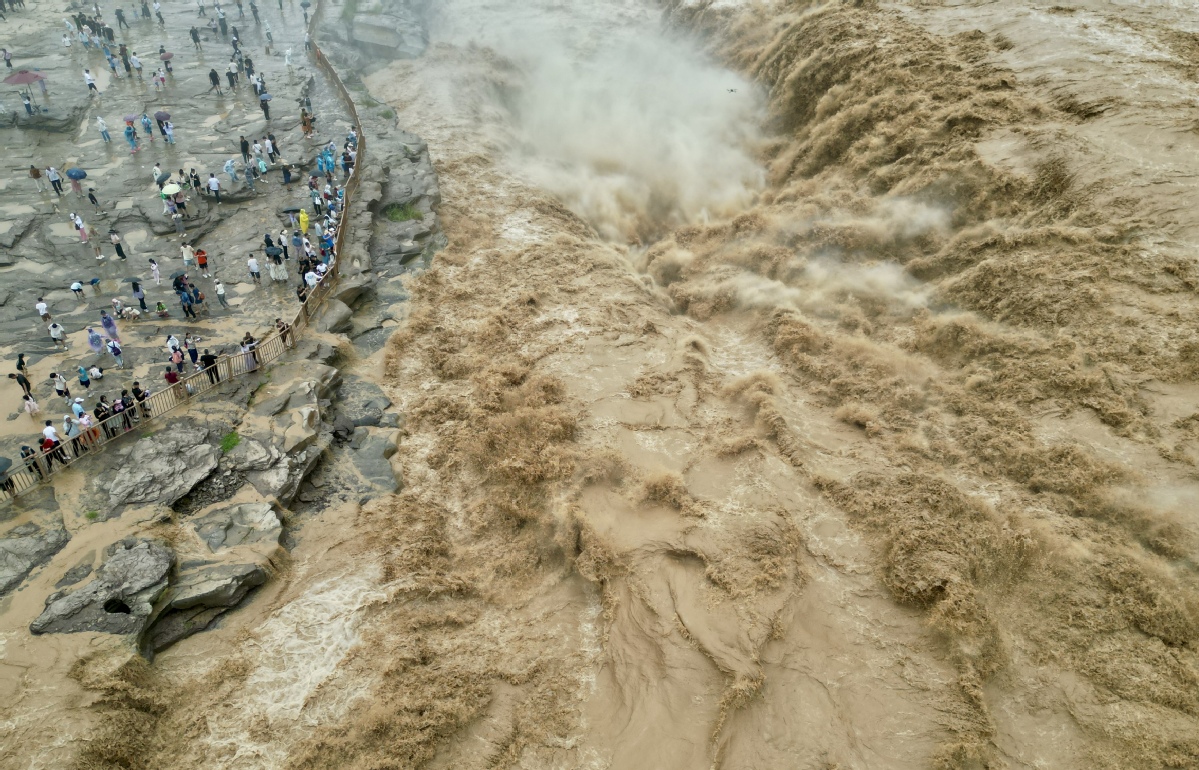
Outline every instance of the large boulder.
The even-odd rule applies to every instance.
[[[77,590],[52,594],[43,613],[31,623],[30,630],[35,634],[54,633],[99,632],[123,635],[140,635],[156,616],[160,607],[159,601],[166,590],[174,557],[172,551],[161,542],[131,538],[112,545],[107,561],[100,567],[92,581]]]
[[[343,302],[332,297],[327,302],[324,309],[319,318],[317,324],[318,331],[326,331],[334,333],[348,332],[353,326],[353,310]]]
[[[32,523],[26,523],[11,530],[0,539],[0,598],[15,588],[38,566],[44,563],[61,550],[70,539],[70,535],[61,526],[47,529]]]
[[[264,498],[277,500],[285,506],[291,503],[295,498],[301,483],[315,468],[325,452],[331,446],[333,438],[331,433],[322,433],[317,436],[312,444],[296,454],[288,455],[276,465],[265,471],[248,473],[246,478]]]
[[[403,487],[402,479],[393,466],[390,459],[397,451],[398,431],[379,432],[360,427],[356,429],[350,444],[352,462],[367,485],[375,490],[386,493],[394,493]]]
[[[193,525],[198,535],[214,553],[244,545],[266,545],[272,547],[278,543],[282,528],[281,521],[269,503],[247,503],[211,512],[195,520]]]
[[[226,453],[222,461],[222,466],[235,471],[246,471],[265,470],[273,466],[282,456],[278,449],[271,445],[266,445],[252,438],[242,438],[236,447]]]
[[[345,379],[339,392],[336,402],[337,417],[344,418],[352,427],[377,426],[383,421],[384,412],[392,403],[390,399],[379,386],[374,383],[351,376]]]
[[[168,606],[172,609],[190,609],[195,607],[230,608],[237,605],[251,589],[266,582],[269,574],[264,563],[203,563],[189,564],[180,569],[177,578],[171,583]]]
[[[189,493],[193,487],[216,469],[220,456],[219,449],[207,442],[208,432],[206,428],[178,420],[159,433],[140,440],[126,453],[119,455],[121,462],[112,475],[100,474],[96,483],[106,488],[112,505],[159,502],[170,505]]]

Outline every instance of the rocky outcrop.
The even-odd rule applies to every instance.
[[[326,303],[317,320],[317,330],[335,333],[341,333],[349,331],[353,325],[353,310],[345,304],[337,299],[331,298]]]
[[[160,502],[169,505],[180,499],[216,468],[220,455],[218,448],[208,443],[208,429],[180,419],[171,423],[158,433],[150,437],[141,439],[121,455],[122,462],[110,478],[99,477],[95,484],[107,488],[110,504],[115,507],[123,504]]]
[[[260,503],[239,505],[213,511],[193,521],[193,530],[213,557],[188,560],[180,565],[164,598],[163,612],[146,635],[143,648],[150,655],[178,641],[206,628],[228,610],[238,605],[251,590],[267,582],[271,573],[273,559],[278,550],[282,524],[270,505]]]
[[[393,466],[390,459],[397,451],[398,431],[380,431],[361,427],[356,429],[350,444],[352,462],[365,483],[374,490],[385,493],[392,493],[400,490],[403,485],[402,479]]]
[[[60,526],[56,528],[45,528],[33,523],[26,523],[10,530],[0,540],[0,597],[4,596],[17,586],[38,566],[44,563],[61,550],[70,539],[70,535]]]
[[[161,605],[160,600],[168,587],[169,575],[174,559],[172,551],[159,541],[130,538],[110,546],[107,559],[97,572],[93,580],[77,590],[52,594],[47,600],[46,608],[29,626],[34,634],[56,633],[99,632],[138,637],[157,615]]]
[[[278,545],[282,524],[271,506],[265,503],[250,503],[212,512],[196,520],[193,524],[195,531],[213,553],[245,545]]]

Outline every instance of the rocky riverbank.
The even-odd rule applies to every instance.
[[[43,487],[0,505],[0,690],[14,697],[4,711],[11,729],[2,747],[52,745],[34,715],[42,708],[62,709],[66,725],[75,706],[57,692],[74,663],[100,655],[111,665],[131,665],[129,655],[147,658],[216,623],[288,568],[288,551],[305,538],[305,524],[317,516],[403,487],[394,460],[404,421],[375,381],[383,344],[405,314],[405,275],[424,268],[444,241],[436,211],[441,198],[426,144],[396,126],[393,113],[373,108],[359,80],[348,78],[369,149],[358,192],[345,219],[348,236],[340,258],[341,282],[290,356],[258,375],[222,385],[217,393],[77,464]],[[348,116],[321,70],[278,44],[257,55],[260,71],[276,66],[276,112],[286,113],[264,125],[239,96],[229,97],[211,120],[201,92],[205,69],[176,60],[174,88],[196,94],[169,107],[176,125],[204,125],[205,136],[134,163],[90,132],[98,105],[79,95],[63,96],[61,133],[48,133],[42,122],[20,120],[7,130],[11,144],[37,155],[61,157],[70,141],[84,149],[54,163],[101,168],[105,203],[90,216],[122,232],[133,256],[123,265],[106,246],[103,261],[58,231],[66,202],[9,178],[7,205],[26,212],[9,230],[0,323],[9,354],[26,352],[39,401],[53,402],[40,385],[45,372],[100,362],[81,339],[91,315],[128,290],[127,275],[149,278],[149,271],[131,266],[155,256],[165,276],[178,265],[178,239],[156,208],[148,161],[216,170],[226,155],[236,155],[236,136],[274,129],[302,181],[320,146],[349,130]],[[158,382],[164,355],[156,339],[169,333],[202,335],[204,347],[231,348],[243,332],[269,329],[275,317],[296,312],[290,286],[256,288],[243,269],[244,254],[261,249],[262,232],[278,232],[288,204],[304,205],[300,183],[291,194],[280,185],[275,168],[251,191],[235,185],[218,205],[201,200],[184,236],[216,257],[211,279],[201,279],[211,301],[215,277],[228,286],[231,307],[189,324],[143,320],[121,326],[129,372],[107,371],[107,376]],[[70,333],[71,347],[65,354],[53,352],[25,298],[44,294]],[[308,141],[281,103],[308,98],[326,119],[326,129]],[[263,20],[298,39],[299,8],[288,8],[277,21],[264,7]],[[37,429],[13,413],[5,439],[9,452]],[[195,11],[169,13],[165,36],[183,40]],[[76,278],[90,286],[80,302],[66,288]],[[335,63],[349,61],[334,45],[326,50]],[[0,397],[20,401],[13,385]],[[116,196],[120,189],[144,190],[126,198]],[[87,153],[108,153],[102,166]],[[103,102],[118,99],[114,83]],[[148,301],[157,287],[147,279]],[[263,33],[243,27],[245,37]]]

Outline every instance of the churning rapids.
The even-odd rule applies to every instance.
[[[8,740],[6,766],[237,768],[1130,768],[1199,767],[1199,482],[1198,216],[1199,135],[1194,131],[1199,19],[1170,5],[980,3],[922,4],[612,0],[444,0],[428,12],[432,43],[422,58],[393,63],[365,78],[371,93],[428,142],[440,173],[448,248],[410,286],[409,315],[378,358],[364,362],[405,415],[402,493],[325,513],[305,528],[281,583],[207,633],[192,637],[138,670],[77,666],[66,686],[87,694],[82,705],[28,704],[8,722],[62,718],[62,738],[27,730]]]

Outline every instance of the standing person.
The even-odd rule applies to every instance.
[[[147,399],[151,395],[149,391],[145,390],[140,387],[140,382],[134,380],[131,390],[134,399],[138,407],[140,418],[146,418],[150,417],[150,408]]]
[[[168,144],[174,145],[175,143],[173,122],[167,120],[162,125],[162,130],[165,138]]]
[[[211,172],[207,184],[209,190],[215,197],[216,204],[220,204],[220,184],[214,173]]]
[[[232,91],[237,87],[237,76],[238,74],[236,64],[231,61],[228,66],[226,71],[226,75],[229,87]]]
[[[187,395],[186,391],[180,383],[178,374],[169,367],[165,368],[164,378],[174,391],[175,395],[178,399],[185,399]]]
[[[161,285],[160,269],[155,259],[149,259],[149,262],[152,275],[156,285]]]
[[[120,346],[118,341],[110,339],[106,344],[106,349],[109,354],[112,355],[116,362],[117,368],[124,368],[123,357],[123,351]]]
[[[89,375],[87,371],[82,365],[77,368],[77,377],[81,387],[83,388],[85,392],[90,392],[90,386],[91,384]]]
[[[254,371],[258,368],[258,363],[255,350],[258,344],[255,338],[247,331],[242,341],[241,346],[242,351],[245,356],[246,366],[246,371]]]
[[[210,353],[209,349],[205,349],[199,359],[203,371],[205,371],[211,384],[216,384],[220,382],[220,376],[218,366],[217,368],[218,357]]]
[[[61,180],[61,176],[55,167],[51,166],[46,168],[46,176],[56,194],[61,197],[63,192]]]
[[[121,260],[126,260],[126,255],[123,248],[121,236],[119,234],[114,228],[110,228],[109,233],[110,242],[112,243],[117,254]]]
[[[289,260],[290,257],[288,249],[287,232],[285,228],[280,230],[278,238],[278,246],[283,249],[283,255],[285,260]]]
[[[210,278],[208,270],[208,255],[206,251],[201,250],[196,253],[197,264],[201,272],[203,278]]]
[[[136,280],[132,284],[132,293],[134,298],[138,300],[141,311],[147,311],[148,309],[145,299],[145,294],[140,284]]]
[[[173,347],[170,356],[170,362],[175,366],[177,373],[182,373],[184,366],[184,352],[178,347]]]
[[[275,318],[275,324],[284,346],[290,348],[294,343],[291,334],[291,326],[285,322],[280,318]]]
[[[61,398],[65,399],[66,403],[71,403],[71,395],[69,388],[68,381],[60,374],[56,372],[50,372],[49,378],[57,395]]]
[[[264,140],[263,144],[269,160],[272,164],[276,162],[276,151],[272,139],[268,137]]]
[[[133,52],[130,57],[129,62],[136,73],[139,80],[142,80],[142,63],[136,52]]]
[[[89,96],[93,93],[97,96],[101,95],[96,84],[95,77],[91,74],[89,69],[84,69],[83,75],[87,89],[89,92]]]
[[[196,320],[197,316],[193,308],[194,301],[191,294],[185,289],[178,291],[178,295],[185,318],[189,317]]]
[[[209,74],[209,78],[211,85],[207,92],[210,92],[215,89],[218,96],[222,96],[220,77],[215,68],[211,68]]]
[[[223,166],[223,171],[229,175],[230,181],[232,183],[238,181],[236,170],[235,160],[232,158],[228,158]]]
[[[225,288],[222,282],[217,278],[214,282],[215,291],[218,301],[222,307],[228,309],[229,306],[225,298]]]
[[[190,185],[192,189],[200,191],[203,195],[208,193],[202,182],[195,168],[191,168],[189,175]]]
[[[247,261],[247,264],[250,275],[255,284],[261,285],[260,270],[259,265],[252,252]]]
[[[98,213],[100,207],[95,192],[95,188],[88,188],[88,199],[95,209]],[[88,234],[89,238],[95,238],[98,234],[93,228],[89,228]],[[98,244],[96,247],[98,256]]]
[[[67,347],[65,339],[65,330],[59,323],[53,322],[48,327],[49,334],[56,348],[65,350]]]
[[[260,106],[266,120],[270,120],[269,101],[266,99],[260,99]]]
[[[35,309],[38,313],[41,321],[46,322],[52,321],[52,317],[49,312],[47,304],[43,297],[38,297],[35,305]]]
[[[200,368],[198,361],[199,351],[195,342],[189,334],[184,337],[183,346],[189,358],[194,369],[199,372]]]
[[[198,51],[202,51],[198,29],[194,26],[192,26],[189,33],[195,48]],[[201,11],[203,11],[203,7],[201,4]]]
[[[249,161],[251,145],[244,135],[240,137],[240,150],[244,163]]]
[[[40,407],[30,394],[28,393],[23,395],[23,409],[35,422],[37,419],[36,415],[40,413]]]
[[[108,313],[107,310],[100,310],[101,324],[106,333],[110,338],[119,342],[120,339],[116,322]]]
[[[35,165],[31,164],[28,172],[31,179],[33,179],[35,185],[39,193],[46,191],[42,182],[42,172]]]
[[[15,380],[22,389],[25,395],[31,395],[31,384],[27,376],[21,372],[11,373],[7,376],[11,379]]]
[[[125,139],[130,147],[131,154],[138,152],[138,139],[136,130],[132,124],[127,124],[123,133]]]

